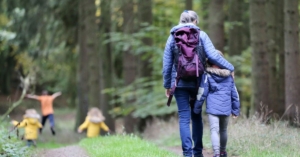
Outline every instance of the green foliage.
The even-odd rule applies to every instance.
[[[63,144],[55,142],[51,141],[53,142],[41,143],[39,143],[38,146],[38,148],[52,149],[56,148],[60,148],[61,147],[66,146],[66,144]]]
[[[114,98],[111,102],[111,104],[121,104],[113,108],[111,114],[115,116],[123,116],[127,115],[132,112],[133,116],[143,118],[150,116],[161,116],[174,113],[177,109],[174,99],[170,107],[166,106],[167,98],[164,93],[164,89],[161,84],[161,81],[151,81],[148,79],[142,78],[137,80],[130,85],[128,85],[123,88],[114,88],[103,91],[111,93]],[[125,102],[131,102],[130,105]]]
[[[236,87],[241,94],[241,98],[240,98],[242,106],[246,106],[250,107],[251,105],[251,82],[251,74],[252,70],[251,63],[251,49],[249,48],[244,51],[243,51],[241,55],[233,56],[226,56],[225,58],[230,62],[234,64],[236,77],[235,78]]]
[[[24,142],[20,140],[21,136],[19,134],[17,129],[10,131],[7,129],[5,128],[9,125],[5,124],[0,126],[0,156],[3,157],[17,157],[24,156],[28,155],[29,152],[27,146],[25,146]]]
[[[120,157],[118,156],[127,157],[174,157],[178,156],[165,150],[163,150],[159,148],[155,145],[146,141],[145,141],[134,135],[119,135],[117,136],[109,136],[94,138],[90,138],[84,139],[78,144],[81,146],[86,149],[86,150],[91,157],[97,157],[101,156],[110,157]]]
[[[75,31],[77,20],[77,1],[60,1],[54,0],[44,1],[32,0],[28,3],[18,0],[13,1],[3,1],[2,5],[0,8],[0,61],[5,63],[12,68],[7,70],[10,75],[17,71],[23,76],[28,74],[32,75],[33,85],[31,92],[34,92],[36,85],[38,90],[45,89],[52,91],[62,90],[67,95],[74,95],[74,88],[76,73],[76,62],[77,57],[76,48],[76,29]],[[8,63],[7,60],[8,56],[12,56],[15,62]],[[1,67],[0,75],[7,75]],[[7,50],[12,47],[14,49],[13,53]],[[2,81],[0,84],[5,84]],[[74,9],[76,10],[74,14]]]
[[[169,34],[170,27],[177,25],[179,20],[179,16],[184,9],[184,4],[179,1],[175,1],[153,0],[153,25],[150,26],[144,23],[139,24],[144,27],[137,32],[131,34],[127,34],[116,32],[110,33],[111,39],[104,42],[111,42],[114,46],[114,56],[116,57],[123,54],[121,52],[131,49],[133,54],[138,55],[142,60],[147,62],[152,65],[151,78],[140,78],[130,85],[122,86],[122,83],[118,83],[117,87],[111,89],[107,89],[103,92],[108,92],[112,94],[114,99],[110,102],[114,107],[110,114],[117,116],[123,116],[133,112],[133,116],[143,118],[150,116],[162,116],[176,112],[177,107],[175,104],[175,100],[173,100],[173,104],[169,107],[166,106],[167,99],[164,93],[164,89],[162,85],[162,75],[161,77],[162,64],[163,50]],[[144,45],[141,40],[146,37],[152,39],[154,46]],[[120,18],[113,16],[118,22]],[[116,80],[116,82],[122,82],[122,80]],[[131,104],[125,104],[129,102]]]

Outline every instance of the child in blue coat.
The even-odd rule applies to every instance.
[[[206,112],[208,115],[210,126],[211,136],[211,140],[214,153],[214,157],[227,157],[226,149],[227,139],[227,127],[230,114],[235,118],[239,116],[240,110],[240,106],[239,97],[234,81],[233,77],[230,71],[226,69],[221,69],[217,66],[209,63],[205,73],[203,74],[200,86],[198,90],[197,100],[195,103],[193,111],[197,114],[201,114],[202,109],[202,105],[206,98]],[[223,56],[221,52],[218,53]]]

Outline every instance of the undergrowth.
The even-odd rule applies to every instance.
[[[25,144],[23,140],[22,142],[23,136],[23,132],[20,132],[18,129],[14,128],[9,128],[7,123],[2,122],[0,128],[0,156],[3,157],[13,157],[28,156],[29,154],[29,149]]]
[[[228,129],[228,134],[227,151],[229,156],[248,157],[299,157],[300,155],[299,143],[300,135],[300,129],[295,127],[291,127],[288,122],[282,121],[272,121],[268,124],[262,123],[260,116],[254,116],[250,118],[240,117],[236,119],[230,118]],[[180,146],[181,144],[178,126],[178,122],[175,118],[168,121],[156,120],[155,122],[148,126],[143,136],[147,139],[152,141],[160,146]],[[207,117],[204,113],[203,118],[204,125],[203,142],[204,148],[212,152],[212,147],[210,139],[210,132]]]

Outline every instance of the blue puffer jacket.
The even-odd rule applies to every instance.
[[[200,113],[201,114],[202,109],[202,105],[206,98],[206,113],[216,115],[223,115],[228,116],[231,114],[238,116],[240,112],[240,107],[239,96],[233,79],[229,71],[225,69],[221,69],[208,67],[206,72],[202,75],[202,78],[200,86],[198,92],[197,99],[194,106],[194,113],[198,114]]]
[[[173,33],[179,29],[183,27],[187,27],[194,28],[200,30],[200,28],[193,24],[189,23],[187,24],[180,24],[174,27],[170,30],[170,35],[167,41],[164,52],[163,61],[163,72],[164,88],[169,89],[174,86],[176,75],[176,71],[175,67],[173,63],[174,59],[172,52],[175,46],[175,41],[173,37]],[[200,40],[199,44],[202,44],[205,52],[206,56],[210,62],[224,69],[227,69],[234,72],[234,68],[232,64],[231,64],[220,55],[216,50],[207,34],[201,30],[200,35]],[[196,87],[196,83],[194,82],[188,82],[181,80],[179,80],[177,87]]]

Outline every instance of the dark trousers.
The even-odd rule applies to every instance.
[[[33,140],[27,140],[27,145],[29,148],[32,144],[35,148],[36,146],[36,142]]]
[[[202,155],[203,143],[202,144],[203,129],[202,116],[200,111],[200,114],[195,114],[191,108],[191,102],[192,104],[194,103],[190,100],[195,100],[197,92],[195,88],[176,88],[174,95],[177,103],[179,119],[180,134],[182,145],[183,155],[186,157],[192,157],[193,153],[195,157],[201,157]],[[192,134],[191,136],[190,129],[190,121],[192,121]],[[194,142],[194,146],[193,148],[193,144]]]
[[[53,114],[50,114],[42,117],[42,122],[41,122],[44,128],[44,126],[46,121],[49,117],[50,127],[51,128],[53,129],[55,124],[54,119],[54,118]],[[42,130],[42,128],[40,128],[40,133]]]

